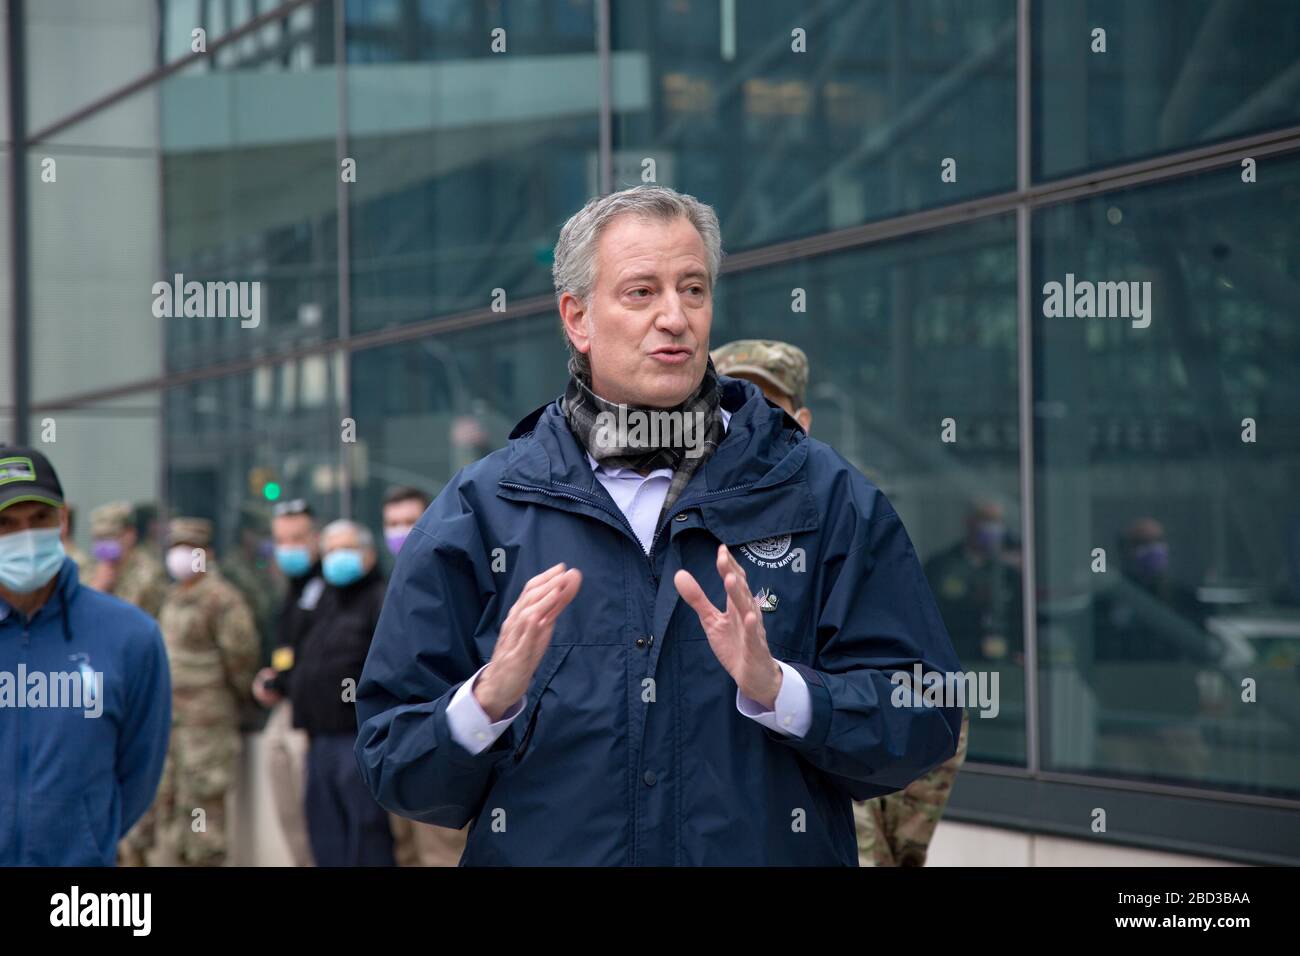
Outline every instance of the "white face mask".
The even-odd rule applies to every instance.
[[[194,567],[196,558],[195,551],[199,550],[186,545],[178,545],[169,549],[166,555],[166,567],[170,576],[177,581],[187,581],[199,573]]]

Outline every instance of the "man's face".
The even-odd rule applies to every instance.
[[[310,516],[303,514],[294,514],[272,518],[272,536],[276,547],[306,547],[314,560],[316,555],[317,537],[314,524]]]
[[[385,534],[398,530],[409,528],[415,525],[424,513],[425,507],[419,499],[410,498],[383,505],[383,525]]]
[[[322,558],[334,551],[342,549],[355,550],[360,551],[363,571],[368,572],[374,565],[376,557],[374,548],[361,548],[356,530],[348,528],[338,529],[321,539]]]
[[[696,228],[684,216],[665,223],[628,214],[609,222],[598,243],[596,280],[589,304],[567,293],[561,297],[560,306],[566,330],[575,348],[590,358],[593,392],[611,402],[666,408],[680,404],[698,387],[707,365],[712,303],[705,246]]]
[[[0,536],[32,529],[56,528],[61,526],[61,509],[41,502],[25,501],[12,504],[0,511]]]

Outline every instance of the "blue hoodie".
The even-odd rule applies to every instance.
[[[161,776],[171,725],[170,675],[164,644],[156,621],[121,599],[79,585],[76,563],[66,557],[50,598],[30,619],[0,598],[0,865],[114,866],[118,840],[151,804]]]

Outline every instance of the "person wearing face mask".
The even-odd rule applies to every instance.
[[[252,614],[241,595],[219,571],[211,550],[212,523],[197,517],[177,517],[169,523],[165,561],[167,571],[176,583],[160,610],[159,621],[165,639],[171,670],[174,721],[167,761],[153,812],[157,823],[174,847],[179,864],[190,866],[223,866],[228,854],[227,792],[232,784],[240,750],[239,717],[241,701],[247,697],[257,667],[258,641]],[[200,813],[204,825],[196,828]]]
[[[927,559],[923,567],[958,655],[964,665],[977,666],[971,662],[1021,663],[1023,659],[1022,583],[1020,573],[1009,554],[1004,509],[998,501],[977,498],[969,504],[965,519],[965,532],[961,541]]]
[[[37,450],[24,447],[0,447],[0,768],[0,866],[113,866],[118,839],[150,806],[162,772],[171,721],[171,695],[167,658],[157,622],[121,599],[80,585],[76,563],[64,553],[60,537],[64,491],[50,462]],[[37,699],[33,689],[39,674],[48,691]],[[56,681],[68,690],[71,697],[52,694]]]
[[[1141,517],[1130,523],[1119,537],[1120,575],[1096,598],[1095,629],[1096,656],[1099,661],[1164,661],[1203,665],[1215,662],[1219,649],[1217,641],[1204,630],[1211,608],[1197,598],[1195,590],[1180,583],[1170,572],[1170,551],[1163,524],[1151,517]]]
[[[295,653],[301,638],[308,628],[325,588],[318,555],[318,534],[314,512],[305,500],[296,498],[275,504],[271,524],[274,563],[287,583],[276,626],[276,645],[270,666],[260,670],[253,684],[253,696],[262,706],[272,708],[263,736],[267,772],[281,830],[294,865],[306,868],[313,865],[304,812],[307,735],[293,726],[292,707],[289,696]]]
[[[423,492],[416,488],[408,486],[399,486],[389,490],[383,499],[382,514],[385,542],[390,554],[394,556],[398,554],[410,531],[428,507],[430,500]]]
[[[322,572],[327,585],[311,624],[300,641],[290,685],[294,725],[306,732],[309,738],[305,810],[312,853],[318,866],[394,866],[393,840],[387,813],[374,799],[361,778],[353,750],[356,738],[355,691],[382,608],[386,583],[377,566],[373,537],[368,529],[354,522],[342,520],[327,525],[321,534]]]
[[[156,618],[169,586],[167,575],[161,565],[147,550],[140,546],[130,503],[119,501],[100,506],[91,512],[92,554],[96,562],[88,583],[93,588],[116,596],[138,607]]]

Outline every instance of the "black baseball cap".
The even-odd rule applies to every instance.
[[[20,501],[38,501],[58,507],[64,504],[63,489],[52,465],[40,451],[29,447],[14,447],[0,445],[0,510]]]

